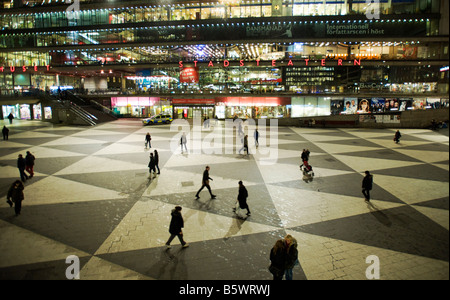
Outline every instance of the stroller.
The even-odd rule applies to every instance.
[[[314,173],[311,164],[310,166],[306,160],[304,160],[302,165],[300,165],[300,169],[303,173],[303,175],[307,175],[313,177],[314,175]]]

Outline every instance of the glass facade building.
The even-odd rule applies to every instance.
[[[366,112],[375,113],[393,110],[434,108],[448,106],[448,1],[440,0],[299,0],[137,1],[83,0],[61,1],[40,0],[36,1],[0,0],[0,92],[3,97],[34,90],[51,91],[65,86],[82,97],[111,96],[98,101],[114,110],[118,115],[140,117],[169,112],[175,117],[220,117],[279,118]],[[354,103],[359,109],[346,110],[346,105]]]

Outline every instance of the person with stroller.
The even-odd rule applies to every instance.
[[[314,173],[312,167],[308,162],[307,160],[304,160],[302,166],[301,164],[300,168],[303,172],[303,176],[304,175],[314,176]]]

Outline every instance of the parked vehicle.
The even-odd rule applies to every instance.
[[[170,124],[173,120],[172,116],[168,115],[157,115],[149,118],[143,119],[142,120],[143,125],[158,124]]]

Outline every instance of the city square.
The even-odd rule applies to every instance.
[[[448,280],[449,180],[448,130],[400,129],[403,139],[397,144],[392,141],[396,129],[276,127],[276,140],[269,140],[270,131],[260,135],[258,149],[250,147],[250,154],[239,153],[241,145],[236,142],[237,127],[232,133],[232,143],[227,143],[224,121],[212,122],[210,128],[201,128],[200,135],[194,133],[194,125],[188,133],[187,153],[170,146],[177,143],[180,129],[172,125],[143,126],[139,119],[120,119],[94,126],[58,125],[40,121],[14,120],[12,124],[0,121],[10,129],[9,140],[0,142],[0,233],[0,279],[67,279],[66,272],[71,263],[65,260],[72,255],[80,259],[80,280],[158,279],[163,280],[271,280],[273,275],[268,272],[270,250],[276,241],[290,234],[298,241],[298,265],[293,268],[293,280],[370,280],[366,272],[373,264],[374,255],[379,263],[379,280]],[[22,213],[18,217],[6,202],[6,194],[10,185],[20,178],[16,158],[28,150],[36,156],[34,178],[26,180]],[[184,249],[176,238],[170,250],[164,245],[169,237],[170,212],[176,206],[181,206],[184,223],[183,234],[190,247]],[[251,215],[241,219],[234,212],[240,179],[247,188]],[[206,166],[210,166],[211,188],[216,197],[212,200],[205,188],[196,200],[195,194],[201,185],[202,174]],[[370,201],[366,201],[360,189],[365,170],[372,172],[374,184]],[[314,177],[306,179],[299,168],[303,148],[311,152],[309,161],[314,171]],[[159,174],[149,179],[149,152],[159,151]],[[220,139],[222,151],[210,152],[198,141],[210,136]],[[276,160],[269,162],[264,147],[276,149]],[[151,134],[151,149],[145,149],[144,142],[147,131]],[[249,144],[254,144],[253,133],[248,130]]]

